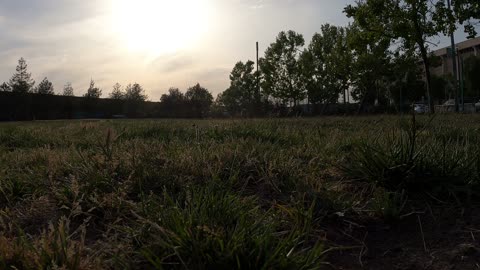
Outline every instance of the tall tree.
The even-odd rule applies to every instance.
[[[124,96],[126,100],[133,101],[137,101],[141,102],[145,101],[148,97],[145,93],[145,90],[137,83],[132,84],[134,85],[129,84],[126,88],[125,96]]]
[[[102,95],[102,90],[95,86],[95,82],[92,80],[91,79],[90,85],[87,91],[87,92],[84,96],[84,97],[89,98],[94,98],[96,99],[101,97]]]
[[[459,0],[453,1],[453,5],[456,12],[451,12],[446,6],[446,0],[434,0],[430,1],[420,0],[358,0],[355,6],[350,5],[346,7],[345,11],[348,16],[354,18],[358,25],[366,30],[370,33],[379,34],[389,38],[393,42],[398,40],[402,41],[402,46],[403,50],[410,53],[417,52],[423,61],[425,79],[430,111],[434,113],[434,105],[432,95],[429,49],[428,45],[431,38],[441,33],[447,34],[452,33],[456,28],[458,23],[467,23],[466,29],[472,37],[475,33],[474,29],[468,20],[472,19],[478,19],[480,16],[479,0]]]
[[[402,111],[406,103],[411,103],[419,100],[424,97],[426,93],[424,80],[422,74],[422,67],[417,64],[421,61],[416,54],[405,54],[395,53],[391,55],[391,65],[386,68],[387,83],[388,89],[387,94],[395,104],[399,111]],[[438,87],[438,80],[432,75],[432,97],[435,98],[444,97],[444,90]],[[438,95],[440,91],[442,95]]]
[[[467,91],[467,95],[473,96],[480,97],[480,57],[473,57],[473,56],[466,59],[464,65],[465,83]]]
[[[162,94],[160,101],[160,105],[163,116],[170,117],[185,117],[187,116],[186,112],[188,107],[187,100],[184,94],[177,88],[172,87],[168,90],[168,94]]]
[[[35,92],[39,94],[50,95],[54,95],[54,88],[52,82],[49,81],[47,77],[45,77],[39,84],[36,89]]]
[[[11,92],[11,88],[8,84],[4,82],[4,84],[3,82],[0,86],[0,92]]]
[[[193,117],[201,118],[205,117],[208,113],[213,102],[213,97],[211,93],[207,89],[202,87],[198,82],[196,85],[189,88],[186,93],[185,96],[193,110]]]
[[[307,89],[309,101],[313,103],[323,102],[328,103],[336,103],[340,94],[343,94],[345,104],[346,102],[347,91],[349,87],[352,63],[352,54],[348,47],[347,36],[347,29],[326,24],[321,27],[321,32],[314,35],[308,48],[301,57],[303,70],[307,84]]]
[[[69,82],[64,86],[62,95],[65,96],[74,96],[74,90],[71,83]]]
[[[18,64],[16,68],[16,72],[10,80],[9,85],[13,92],[20,93],[28,93],[32,91],[34,86],[35,82],[31,77],[31,73],[30,72],[29,74],[27,70],[28,66],[26,62],[23,57],[19,59]]]
[[[125,94],[122,90],[122,86],[117,82],[113,87],[113,89],[111,93],[109,94],[109,98],[111,99],[115,99],[120,100],[125,98]]]
[[[434,8],[431,2],[423,0],[362,0],[357,2],[357,6],[354,7],[350,5],[345,10],[348,16],[354,18],[359,27],[362,27],[369,34],[379,34],[390,39],[391,43],[399,39],[402,40],[404,50],[410,52],[418,50],[423,62],[426,81],[427,94],[429,102],[430,112],[434,112],[433,100],[431,97],[431,76],[427,40],[432,37],[437,35],[439,31],[433,20],[434,13]]]
[[[391,65],[391,55],[389,50],[390,44],[390,39],[386,38],[381,35],[367,32],[361,28],[354,22],[349,31],[348,40],[349,49],[352,53],[352,64],[351,83],[353,87],[352,94],[353,99],[360,101],[359,111],[364,110],[367,104],[373,105],[377,101],[383,100],[386,95],[386,91],[384,82],[390,73]]]
[[[284,104],[292,101],[295,107],[299,101],[303,100],[306,96],[306,84],[301,71],[302,67],[299,63],[300,56],[302,52],[301,50],[305,43],[303,36],[292,31],[280,32],[276,39],[265,52],[265,57],[260,60],[260,65],[263,76],[263,80],[261,84],[265,94],[269,95],[280,100]]]
[[[262,107],[262,100],[257,81],[259,73],[254,72],[255,64],[253,61],[248,61],[244,63],[240,61],[234,67],[230,75],[230,87],[218,96],[217,100],[232,114],[247,114],[251,116],[258,114]]]
[[[179,104],[184,102],[185,100],[185,96],[178,88],[172,87],[168,90],[168,94],[163,94],[161,97],[160,101],[163,103]]]

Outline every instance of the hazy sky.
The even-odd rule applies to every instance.
[[[303,34],[307,43],[324,22],[344,26],[349,22],[342,12],[344,7],[354,0],[0,0],[0,83],[9,80],[20,57],[25,57],[34,78],[38,82],[47,76],[54,84],[56,92],[60,92],[66,82],[72,82],[76,95],[84,94],[91,78],[102,88],[105,97],[116,82],[123,84],[137,82],[144,86],[151,100],[156,100],[172,86],[178,87],[182,90],[198,82],[206,87],[216,95],[229,85],[229,73],[236,62],[255,58],[255,42],[259,40],[261,54],[281,30],[293,30]]]

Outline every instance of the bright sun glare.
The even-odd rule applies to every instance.
[[[208,0],[112,0],[113,22],[113,26],[115,31],[119,36],[124,45],[130,50],[148,54],[153,57],[174,52],[191,47],[208,28],[209,20],[209,9]]]

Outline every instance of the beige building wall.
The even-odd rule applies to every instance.
[[[437,67],[433,67],[431,70],[432,74],[437,76],[452,75],[453,73],[453,69],[452,65],[453,65],[452,57],[447,54],[447,48],[443,48],[432,52],[437,56],[441,58],[441,65]],[[458,50],[459,57],[464,60],[471,56],[480,56],[480,37],[468,40],[457,44],[456,46]]]

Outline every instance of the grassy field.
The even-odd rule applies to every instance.
[[[480,116],[452,115],[432,118],[384,116],[349,118],[242,120],[146,120],[33,122],[0,124],[0,269],[361,269],[479,269],[480,210]]]

